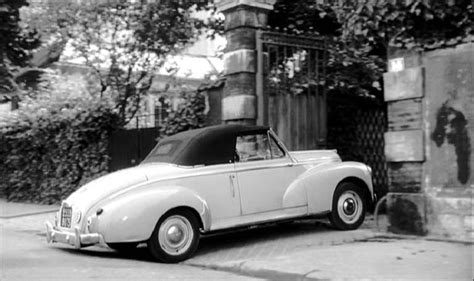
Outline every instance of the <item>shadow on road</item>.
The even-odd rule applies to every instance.
[[[90,256],[99,258],[114,259],[121,259],[141,261],[150,262],[154,262],[153,258],[144,246],[140,246],[136,249],[132,251],[125,253],[118,252],[114,250],[100,247],[96,246],[78,249],[61,247],[57,247],[56,250],[67,252],[71,254],[85,256],[83,255]]]
[[[249,229],[244,229],[236,231],[216,234],[202,237],[199,247],[195,255],[196,257],[209,254],[215,251],[221,251],[236,248],[252,246],[256,244],[269,243],[275,243],[289,239],[295,239],[302,236],[306,236],[319,233],[335,231],[330,225],[321,221],[307,220],[290,223],[275,224]]]
[[[243,229],[203,236],[195,256],[212,255],[213,252],[222,251],[266,243],[277,243],[276,240],[295,239],[300,236],[312,235],[313,234],[333,231],[329,225],[322,222],[311,220],[313,221],[300,221],[292,223],[278,224],[265,226],[249,229]],[[140,244],[137,249],[126,253],[122,253],[111,249],[95,246],[79,249],[74,249],[64,245],[55,244],[55,250],[67,252],[74,255],[90,256],[99,258],[114,259],[124,259],[148,262],[154,262],[154,260],[147,250],[145,244]]]

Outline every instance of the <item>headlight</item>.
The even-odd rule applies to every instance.
[[[372,168],[369,166],[367,166],[367,169],[370,175],[372,175]]]

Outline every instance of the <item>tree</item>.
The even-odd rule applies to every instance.
[[[210,8],[206,1],[159,1],[147,4],[135,4],[117,0],[118,3],[90,4],[80,6],[72,4],[50,7],[62,13],[53,13],[50,22],[56,22],[55,30],[67,30],[67,32],[57,32],[69,39],[67,47],[63,53],[64,58],[86,65],[92,69],[101,89],[100,96],[112,95],[123,124],[128,123],[139,110],[143,97],[149,90],[155,74],[160,68],[167,67],[171,75],[174,69],[172,65],[165,65],[168,55],[175,53],[194,40],[202,30],[206,22],[193,16],[194,11]]]
[[[1,100],[11,99],[12,94],[17,90],[17,86],[13,79],[15,68],[24,66],[28,63],[30,56],[29,50],[36,48],[39,44],[39,39],[35,30],[28,29],[28,26],[21,24],[19,13],[19,9],[24,6],[28,5],[26,0],[2,0],[0,3],[0,93],[2,96]]]

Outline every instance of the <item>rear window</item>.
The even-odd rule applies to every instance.
[[[171,143],[167,143],[157,146],[156,152],[155,150],[154,155],[158,156],[159,155],[168,155],[174,151],[177,145],[176,143],[170,142]]]
[[[181,143],[181,141],[177,140],[172,140],[174,141],[169,141],[157,144],[157,145],[148,155],[143,161],[142,163],[163,162],[167,163],[170,162],[178,148]]]

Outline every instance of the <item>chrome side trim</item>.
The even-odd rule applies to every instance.
[[[205,237],[211,237],[215,235],[220,235],[240,230],[243,230],[256,227],[265,227],[265,226],[277,223],[284,222],[309,219],[316,219],[325,218],[332,211],[324,211],[316,213],[310,214],[305,215],[293,216],[285,218],[273,219],[251,223],[230,227],[226,228],[218,229],[202,232]]]
[[[239,164],[236,164],[235,172],[242,172],[254,170],[261,170],[277,168],[288,167],[302,166],[306,164],[304,163],[300,163],[289,162],[285,163],[278,163],[270,165],[266,165],[257,167],[239,167]],[[270,160],[261,160],[264,161],[272,161]]]
[[[225,165],[232,165],[232,169],[227,170],[223,171],[206,171],[204,172],[196,171],[196,173],[180,176],[175,176],[162,178],[144,182],[131,186],[128,188],[121,190],[107,198],[111,199],[119,196],[137,188],[139,188],[144,185],[148,185],[166,181],[171,180],[177,180],[189,178],[194,177],[225,174],[253,170],[259,170],[266,169],[283,167],[292,165],[292,167],[299,166],[304,166],[310,164],[305,162],[291,162],[293,163],[287,162],[289,163],[280,163],[271,165],[267,165],[259,167],[237,168],[238,165],[234,164],[235,163]],[[271,160],[260,160],[263,161],[273,161]],[[256,161],[252,163],[259,162]]]

